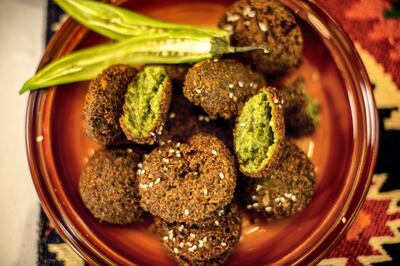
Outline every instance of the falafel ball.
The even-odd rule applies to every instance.
[[[180,265],[221,265],[230,255],[237,243],[240,237],[242,224],[241,220],[241,216],[237,205],[233,204],[220,210],[214,216],[199,224],[192,225],[188,225],[181,223],[168,223],[159,218],[155,219],[155,228],[165,246],[173,257],[177,260]]]
[[[212,120],[200,108],[193,106],[189,100],[185,98],[183,94],[178,91],[174,91],[173,97],[168,118],[165,124],[162,134],[158,139],[158,142],[161,146],[169,141],[186,142],[189,137],[198,133],[206,133],[215,136],[224,142],[227,147],[232,148],[233,146],[233,125],[232,121],[227,121],[220,119],[216,120]]]
[[[265,85],[265,81],[262,75],[256,72],[252,71],[250,67],[232,59],[222,59],[217,61],[203,61],[196,64],[187,72],[185,79],[183,90],[185,97],[189,99],[192,103],[203,108],[206,113],[213,119],[220,117],[224,119],[229,119],[237,114],[239,110],[247,99],[256,93],[259,89]]]
[[[191,137],[186,144],[170,143],[155,149],[146,157],[143,163],[143,167],[139,172],[139,192],[141,196],[141,206],[152,214],[161,218],[168,222],[181,222],[192,224],[210,217],[217,210],[231,202],[236,186],[236,171],[233,157],[222,141],[213,136],[205,134],[198,134]]]
[[[137,165],[139,161],[139,157],[135,152],[130,149],[105,149],[96,151],[82,170],[79,183],[79,191],[83,202],[93,216],[103,222],[115,224],[127,224],[139,220],[143,212],[139,203],[138,183],[136,175]]]
[[[279,91],[272,87],[266,87],[261,89],[258,93],[250,98],[245,104],[236,120],[234,131],[234,147],[238,162],[240,171],[247,176],[257,178],[261,178],[269,169],[274,167],[279,160],[281,155],[285,136],[285,127],[282,104],[282,100]]]
[[[120,125],[128,139],[140,144],[154,144],[158,136],[161,135],[168,113],[171,101],[172,93],[172,83],[164,67],[160,66],[146,66],[129,85],[123,105],[123,113],[120,119]]]
[[[122,106],[124,102],[124,98],[128,85],[137,74],[137,70],[127,65],[113,65],[106,69],[100,74],[90,83],[85,99],[83,112],[84,116],[86,135],[99,144],[104,145],[111,145],[124,140],[124,135],[119,124],[119,118],[122,114]]]
[[[220,27],[230,32],[232,45],[237,46],[254,46],[265,47],[265,49],[254,50],[248,53],[244,53],[238,56],[246,61],[253,64],[258,70],[268,75],[284,72],[298,64],[300,60],[303,44],[303,39],[301,31],[292,12],[286,7],[276,0],[239,0],[234,3],[225,14],[220,23]]]
[[[315,99],[311,98],[307,93],[305,89],[305,82],[303,78],[298,78],[292,83],[286,86],[282,86],[280,89],[281,96],[282,95],[284,112],[286,127],[288,134],[295,136],[301,136],[310,134],[314,132],[317,125],[319,121],[319,112],[320,108],[318,104]]]
[[[246,204],[247,208],[263,215],[269,220],[273,220],[285,217],[290,216],[304,209],[311,199],[316,189],[316,174],[312,163],[307,156],[297,145],[290,141],[286,141],[281,158],[278,164],[275,168],[271,168],[268,173],[264,174],[263,178],[255,180],[247,178],[241,179],[239,189]]]

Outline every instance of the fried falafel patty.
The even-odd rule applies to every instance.
[[[192,103],[203,108],[206,113],[213,119],[220,117],[224,119],[229,119],[238,113],[239,110],[247,99],[256,93],[259,89],[265,85],[265,81],[262,75],[256,72],[252,71],[250,67],[232,59],[223,59],[216,61],[203,61],[196,64],[187,72],[184,84],[183,90],[185,97],[189,99]]]
[[[161,239],[171,255],[177,260],[180,265],[220,265],[228,258],[239,240],[241,233],[241,216],[237,206],[234,203],[218,211],[213,217],[206,220],[199,224],[189,225],[182,223],[168,223],[159,218],[155,219],[155,228]]]
[[[290,68],[296,66],[300,60],[303,44],[303,39],[301,31],[292,12],[286,7],[276,0],[239,0],[234,3],[225,14],[220,23],[220,27],[230,32],[232,45],[237,46],[257,46],[265,48],[238,55],[241,58],[252,63],[257,69],[266,74],[274,74],[284,72]]]
[[[85,134],[99,144],[104,145],[114,144],[124,139],[124,135],[119,124],[119,119],[122,114],[122,106],[124,102],[124,98],[128,85],[137,74],[137,70],[127,65],[113,65],[106,69],[93,80],[90,84],[85,99],[84,108]]]
[[[129,85],[123,106],[123,113],[120,119],[120,125],[127,138],[139,144],[153,144],[157,140],[157,136],[161,135],[168,113],[171,101],[172,93],[172,83],[165,69],[161,66],[146,66]]]
[[[233,157],[226,146],[218,138],[205,134],[198,134],[191,137],[186,144],[170,143],[155,149],[145,158],[142,169],[139,169],[139,190],[141,197],[141,206],[152,214],[161,218],[168,222],[181,222],[192,224],[208,218],[217,210],[231,202],[236,186],[236,173]]]
[[[297,145],[292,142],[287,140],[284,146],[283,153],[277,166],[271,169],[260,179],[256,179],[242,178],[240,184],[239,189],[243,199],[246,203],[247,209],[252,210],[263,215],[269,220],[273,220],[292,215],[304,209],[311,199],[316,189],[316,174],[312,163],[307,156]]]
[[[245,104],[236,120],[234,131],[234,147],[238,162],[240,171],[247,176],[257,178],[261,178],[268,169],[273,168],[279,160],[281,155],[285,136],[285,127],[282,104],[282,100],[279,92],[273,87],[267,87],[261,89],[258,93],[250,98]]]
[[[127,224],[139,220],[143,212],[140,206],[138,188],[138,183],[136,175],[137,165],[139,161],[139,156],[130,149],[105,149],[96,151],[84,167],[81,174],[79,184],[79,190],[81,198],[85,205],[95,218],[99,219],[102,222],[106,222],[114,224]]]

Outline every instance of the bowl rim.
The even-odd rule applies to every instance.
[[[353,122],[361,123],[363,134],[356,136],[361,144],[361,156],[357,168],[355,181],[346,202],[347,207],[342,214],[344,222],[338,222],[320,241],[316,246],[307,253],[297,259],[293,264],[316,264],[330,252],[342,238],[353,223],[365,200],[372,178],[377,156],[379,135],[378,116],[371,84],[364,66],[352,42],[348,36],[326,11],[313,2],[304,0],[281,0],[296,13],[300,10],[311,11],[314,16],[312,26],[319,33],[327,24],[335,36],[336,46],[340,47],[341,60],[345,63],[344,67],[350,72],[356,91],[358,100],[364,115],[360,121],[353,118]],[[79,233],[75,231],[69,218],[56,199],[55,193],[48,184],[48,176],[41,146],[37,143],[36,138],[41,127],[40,107],[50,92],[54,91],[55,87],[47,89],[30,92],[28,100],[25,126],[26,134],[26,150],[32,179],[43,209],[50,221],[62,238],[68,244],[89,264],[115,264],[112,259],[103,254]],[[50,41],[40,62],[37,70],[41,69],[49,62],[69,52],[87,34],[88,30],[73,20],[69,18],[53,36]],[[120,5],[130,0],[117,0],[112,3]]]

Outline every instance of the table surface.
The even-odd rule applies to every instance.
[[[1,38],[0,45],[0,83],[2,87],[0,91],[0,180],[0,208],[1,212],[0,227],[0,265],[36,265],[37,249],[37,231],[39,215],[39,202],[31,180],[25,150],[25,117],[26,103],[28,94],[18,96],[18,91],[24,80],[33,74],[44,49],[44,43],[46,8],[46,0],[0,0],[0,34]]]

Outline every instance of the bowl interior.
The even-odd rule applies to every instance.
[[[310,204],[303,211],[292,217],[268,224],[260,218],[251,223],[245,214],[243,222],[243,232],[239,244],[229,260],[230,265],[290,264],[312,251],[331,228],[341,222],[343,206],[354,181],[354,177],[349,175],[349,168],[352,163],[354,126],[352,110],[352,96],[346,88],[344,79],[327,47],[314,29],[299,19],[305,40],[301,66],[284,77],[289,80],[301,76],[305,78],[308,91],[321,105],[321,121],[314,135],[295,140],[309,156],[315,165],[317,174],[317,190]],[[90,156],[99,146],[87,139],[84,134],[82,114],[84,98],[88,82],[60,86],[46,98],[41,131],[45,138],[44,157],[54,163],[49,175],[56,199],[65,213],[73,232],[95,249],[120,264],[161,265],[172,265],[173,261],[168,256],[156,236],[149,232],[150,219],[126,226],[116,226],[100,223],[92,217],[81,201],[78,191],[78,182],[81,169]],[[216,25],[222,14],[232,1],[219,1],[205,0],[186,1],[182,0],[168,1],[159,0],[147,1],[138,0],[126,2],[125,7],[153,17],[169,21],[190,23],[200,25]],[[94,33],[88,33],[78,44],[77,49],[105,40]]]

